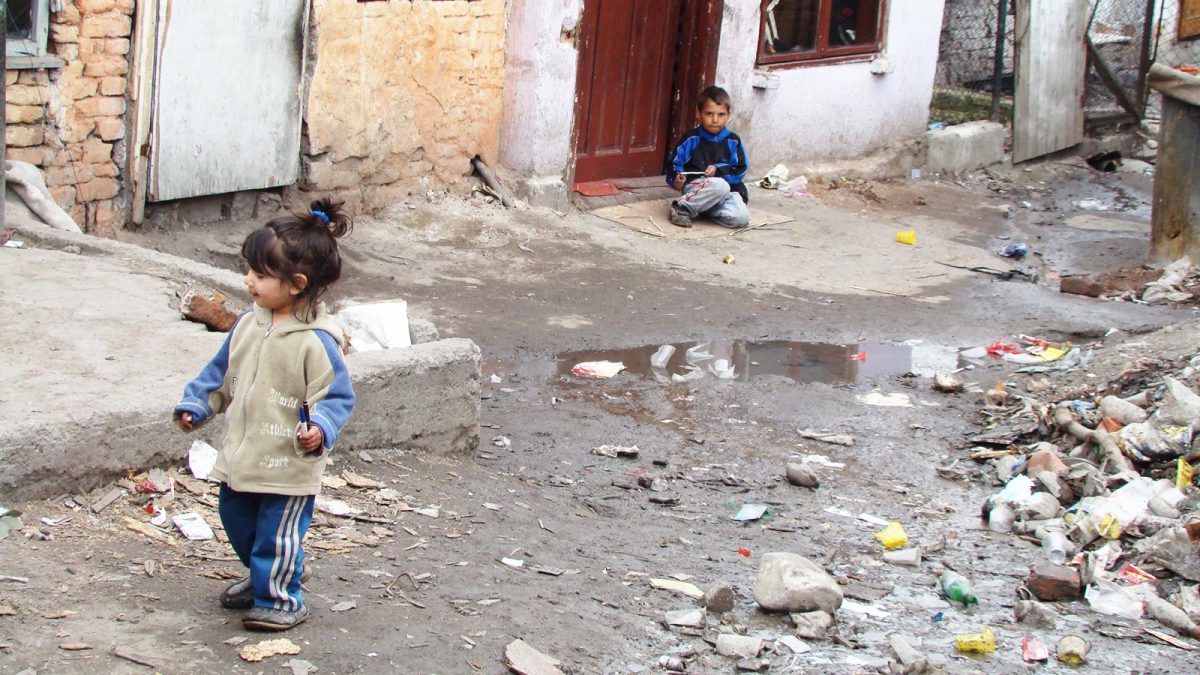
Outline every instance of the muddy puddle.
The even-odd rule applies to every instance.
[[[600,361],[618,362],[625,365],[618,377],[634,376],[666,383],[732,380],[746,381],[765,375],[782,376],[801,383],[851,383],[911,373],[927,377],[959,366],[958,348],[946,345],[861,343],[845,344],[777,340],[759,341],[735,339],[648,345],[619,349],[572,351],[560,353],[551,360],[488,360],[482,366],[485,379],[495,374],[502,380],[513,375],[523,379],[583,379],[571,372],[580,363]]]

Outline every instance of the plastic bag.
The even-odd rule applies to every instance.
[[[1088,587],[1084,594],[1087,601],[1093,610],[1099,613],[1137,620],[1144,614],[1143,602],[1112,582],[1104,580],[1097,580],[1094,584]]]
[[[412,345],[410,336],[406,302],[402,300],[359,305],[343,308],[333,316],[335,323],[345,331],[350,338],[349,352],[357,352],[408,347]]]

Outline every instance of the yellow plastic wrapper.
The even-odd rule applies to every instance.
[[[1103,517],[1100,522],[1097,529],[1098,534],[1108,539],[1115,540],[1120,539],[1122,531],[1121,525],[1117,518],[1112,514],[1108,514]]]
[[[898,521],[890,521],[884,529],[873,534],[887,550],[891,550],[903,547],[908,543],[908,538],[903,529],[902,524]]]
[[[995,650],[995,637],[993,631],[988,627],[984,627],[980,633],[960,635],[956,637],[956,647],[958,651],[965,653],[992,654]]]
[[[1194,470],[1190,464],[1184,459],[1186,458],[1182,456],[1177,459],[1177,464],[1176,487],[1181,491],[1191,485],[1194,479]]]

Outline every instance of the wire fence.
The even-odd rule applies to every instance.
[[[1088,0],[1088,64],[1086,76],[1084,110],[1089,121],[1157,116],[1158,99],[1146,87],[1148,67],[1155,62],[1174,67],[1200,63],[1200,4],[1190,0]],[[930,122],[950,125],[973,120],[992,119],[1007,122],[1011,119],[1013,85],[1015,0],[946,0]]]
[[[946,0],[935,79],[935,90],[931,107],[931,123],[952,124],[993,118],[993,99],[995,99],[995,118],[1006,121],[1010,115],[1013,80],[1013,37],[1010,0]]]
[[[1151,60],[1172,67],[1184,65],[1200,65],[1200,5],[1195,2],[1184,2],[1180,0],[1155,0],[1154,30],[1152,35]]]

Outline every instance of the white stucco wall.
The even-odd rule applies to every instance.
[[[507,71],[503,97],[503,110],[501,132],[501,161],[505,166],[536,178],[562,178],[572,161],[573,150],[571,142],[576,83],[577,56],[576,35],[582,10],[582,0],[511,0],[506,50]]]
[[[894,69],[890,74],[874,75],[868,62],[771,70],[770,76],[778,78],[778,89],[754,89],[760,6],[759,0],[726,0],[716,82],[731,92],[735,110],[729,126],[746,141],[754,168],[751,173],[763,172],[776,162],[856,157],[890,143],[923,135],[926,127],[937,58],[944,0],[890,0],[883,54]]]

